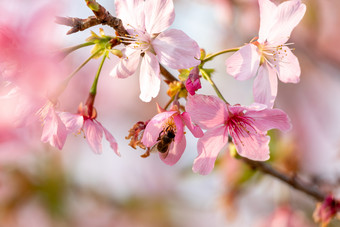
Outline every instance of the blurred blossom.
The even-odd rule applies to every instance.
[[[338,200],[331,195],[328,195],[322,203],[318,203],[316,208],[313,214],[314,221],[321,224],[321,226],[325,227],[328,226],[328,225],[331,220],[331,219],[336,217],[339,219],[340,204]]]
[[[259,223],[261,224],[256,225],[256,227],[310,227],[315,226],[312,224],[308,221],[307,220],[302,213],[294,210],[288,206],[280,206],[268,217]]]

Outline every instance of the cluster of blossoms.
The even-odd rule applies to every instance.
[[[163,110],[147,123],[141,141],[146,147],[152,148],[161,143],[164,137],[170,145],[166,154],[160,151],[160,157],[166,164],[173,165],[178,161],[183,153],[186,144],[183,134],[183,121],[195,137],[199,138],[197,147],[198,155],[194,162],[193,171],[202,174],[207,174],[211,172],[219,152],[228,144],[230,135],[239,155],[253,160],[264,161],[269,159],[269,143],[270,139],[266,132],[274,127],[283,131],[288,131],[291,127],[289,118],[282,110],[272,109],[277,91],[277,76],[284,82],[299,82],[300,70],[298,61],[286,44],[291,32],[303,17],[306,7],[298,0],[288,1],[277,6],[268,0],[259,0],[261,20],[259,38],[240,48],[236,53],[226,60],[227,72],[237,79],[242,80],[257,76],[254,83],[254,97],[255,103],[248,107],[239,105],[231,105],[218,97],[194,94],[201,86],[199,79],[199,68],[203,68],[203,58],[201,63],[193,61],[198,48],[191,53],[191,58],[173,47],[165,46],[169,56],[174,54],[169,50],[176,50],[178,57],[188,58],[186,66],[193,67],[185,84],[189,93],[185,107],[186,112],[179,114],[180,104],[175,104],[170,111]],[[158,49],[158,35],[152,42],[158,61],[175,69],[184,65],[169,64],[171,56],[167,62],[162,59],[163,55]],[[134,37],[132,44],[126,46],[145,52],[147,40],[137,39],[138,45],[134,39],[143,35],[139,34]],[[126,64],[129,58],[125,59],[111,72],[119,77],[122,73],[118,69],[122,69],[122,64]],[[173,12],[168,10],[168,21],[172,23],[173,17]],[[165,4],[164,9],[168,9],[171,1],[156,1]],[[139,13],[140,7],[136,3],[135,14]],[[158,64],[152,70],[158,72]],[[119,9],[124,5],[118,1]],[[191,50],[195,50],[196,45],[192,45]],[[201,129],[208,130],[203,134]],[[172,138],[168,138],[169,130]],[[134,35],[139,29],[134,29]],[[144,44],[144,49],[139,48]],[[194,43],[187,41],[183,43]],[[146,72],[142,70],[141,74]],[[167,21],[163,19],[159,21]]]
[[[139,146],[147,149],[146,157],[153,148],[158,148],[161,158],[166,164],[173,165],[179,160],[185,149],[186,143],[184,127],[185,124],[195,137],[199,138],[197,147],[198,155],[194,162],[193,171],[202,174],[207,174],[211,172],[219,152],[232,140],[239,155],[253,160],[264,161],[269,159],[269,139],[267,131],[274,128],[287,132],[291,127],[290,120],[282,110],[272,109],[277,91],[277,75],[282,82],[299,82],[300,70],[298,61],[286,43],[292,31],[302,18],[307,7],[298,0],[290,0],[277,6],[269,0],[259,0],[260,12],[260,25],[259,38],[245,45],[226,60],[226,72],[237,79],[244,80],[256,76],[254,84],[254,102],[251,106],[231,105],[218,93],[218,97],[195,94],[201,87],[200,77],[211,81],[210,72],[203,67],[207,59],[197,43],[182,31],[175,29],[168,29],[175,19],[173,0],[115,0],[116,14],[122,21],[127,34],[114,37],[106,36],[101,30],[101,37],[94,34],[89,40],[95,44],[92,57],[104,57],[85,105],[80,105],[77,114],[68,113],[56,110],[56,101],[73,75],[64,81],[39,110],[38,114],[43,122],[43,130],[41,140],[59,149],[63,148],[68,134],[83,131],[90,146],[96,153],[102,153],[101,141],[104,134],[116,154],[120,155],[116,141],[112,135],[96,120],[97,114],[94,103],[98,78],[103,62],[109,53],[114,53],[118,59],[110,74],[117,78],[127,78],[139,70],[140,100],[148,102],[159,94],[162,66],[187,72],[181,81],[175,81],[179,87],[171,96],[173,104],[170,110],[159,108],[159,113],[142,127],[136,126],[137,131],[130,130],[133,147]],[[187,98],[185,107],[179,104],[180,98]]]

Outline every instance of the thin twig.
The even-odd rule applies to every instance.
[[[250,160],[246,158],[241,158],[242,161],[247,164],[251,167],[262,172],[270,175],[288,184],[294,188],[307,194],[319,201],[323,201],[326,197],[326,195],[320,191],[316,185],[311,185],[304,182],[296,176],[289,176],[272,167],[272,166],[267,163]]]

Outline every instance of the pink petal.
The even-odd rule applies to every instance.
[[[104,127],[102,125],[100,122],[96,121],[97,124],[102,127],[106,140],[110,143],[110,146],[117,155],[120,156],[120,154],[118,150],[118,145],[115,139],[109,131]]]
[[[152,42],[153,47],[157,55],[156,55],[160,63],[171,68],[176,69],[180,69],[189,68],[200,64],[200,49],[197,43],[183,32],[179,30],[175,29],[170,29],[158,35]]]
[[[258,111],[254,110],[248,110],[245,115],[250,117],[255,120],[254,121],[253,123],[260,131],[265,132],[268,130],[276,128],[286,132],[290,130],[292,126],[290,122],[290,120],[287,114],[286,113],[279,109],[263,109]]]
[[[173,1],[171,0],[149,0],[145,1],[145,25],[146,29],[149,34],[154,34],[162,32],[165,30],[173,23],[175,16]]]
[[[248,44],[244,46],[239,50],[226,60],[225,65],[226,63],[226,69],[227,73],[234,77],[238,80],[246,80],[255,76],[259,67],[260,61],[260,56],[257,51],[257,47],[252,44]]]
[[[233,132],[229,132],[231,136],[236,147],[238,153],[242,156],[252,160],[260,161],[264,161],[269,159],[269,145],[270,137],[264,134],[259,131],[254,131],[254,128],[250,128],[249,125],[246,129],[250,131],[249,133],[245,133],[241,135],[237,135]]]
[[[154,98],[158,95],[160,87],[160,70],[158,61],[155,55],[147,51],[144,56],[141,64],[140,75],[140,88],[141,92],[140,95],[140,99],[145,102],[150,102],[152,98]]]
[[[228,142],[228,136],[225,132],[226,126],[219,126],[219,127],[208,130],[203,137],[198,140],[197,150],[198,148],[198,157],[194,161],[193,168],[192,168],[194,172],[197,172],[202,175],[206,175],[210,173],[214,167],[216,159],[219,153],[222,149]]]
[[[48,112],[44,120],[44,125],[42,134],[41,139],[41,141],[45,143],[48,142],[53,146],[61,150],[63,147],[65,143],[67,136],[67,131],[65,126],[58,115],[55,112],[53,107],[52,107],[48,109]]]
[[[139,51],[131,50],[128,46],[126,49],[126,57],[121,58],[120,60],[114,67],[110,73],[110,77],[111,76],[115,78],[125,78],[130,76],[135,73],[136,70],[139,64],[140,58],[140,53]]]
[[[278,67],[279,67],[278,71],[278,76],[281,81],[285,83],[298,83],[300,79],[301,70],[300,67],[299,62],[297,58],[291,51],[287,46],[283,46],[282,49],[281,53],[282,57],[282,60],[278,61]]]
[[[305,4],[302,4],[300,0],[293,0],[291,1],[286,1],[279,5],[277,9],[276,14],[275,22],[267,37],[268,43],[273,46],[277,46],[286,43],[289,38],[292,31],[301,20],[305,14],[306,8]]]
[[[176,113],[176,111],[170,111],[168,112],[163,112],[158,114],[153,117],[147,125],[144,132],[143,137],[141,141],[146,147],[151,147],[156,144],[160,133],[163,129],[164,124],[166,120]]]
[[[92,121],[92,120],[89,119],[84,121],[84,125],[83,128],[86,139],[91,148],[94,152],[98,154],[102,153],[102,145],[103,129],[101,126]]]
[[[84,120],[83,116],[77,114],[73,114],[66,112],[62,112],[59,114],[61,119],[65,125],[68,133],[72,133],[77,131],[81,129],[83,125],[84,121]]]
[[[190,113],[184,112],[181,114],[182,120],[183,118],[184,123],[191,132],[196,138],[199,138],[203,136],[204,135],[202,130],[198,125],[194,125],[189,114]]]
[[[269,34],[270,30],[273,26],[274,25],[277,8],[277,7],[274,3],[269,0],[259,0],[260,14],[260,22],[259,37],[258,42],[263,43],[265,42]]]
[[[253,88],[254,98],[255,102],[256,102],[267,105],[270,108],[272,108],[277,94],[277,88],[278,84],[277,80],[276,71],[269,66],[266,63],[259,68],[258,76],[255,78]]]
[[[214,96],[199,95],[197,94],[193,96],[188,95],[186,106],[186,110],[191,117],[194,123],[198,124],[201,128],[205,129],[212,128],[224,123],[227,119],[228,114],[226,105],[223,101],[218,98]]]
[[[116,12],[117,17],[121,19],[126,29],[129,30],[133,28],[144,28],[144,1],[136,0],[127,0],[129,1],[123,0],[115,0],[115,4]]]
[[[184,127],[182,119],[179,115],[174,115],[173,117],[176,127],[176,129],[175,142],[177,142],[181,141],[183,136],[184,136]]]
[[[176,140],[178,133],[176,133],[175,141],[170,145],[168,153],[166,154],[159,153],[159,155],[163,162],[171,166],[177,163],[178,161],[181,157],[184,152],[186,145],[186,140],[185,136],[181,136],[181,140],[177,141]]]

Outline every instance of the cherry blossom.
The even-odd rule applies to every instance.
[[[185,149],[186,145],[186,140],[184,134],[184,126],[185,124],[188,128],[196,138],[203,136],[202,130],[196,125],[192,123],[190,115],[186,112],[180,113],[174,104],[170,111],[161,110],[163,111],[156,115],[150,120],[145,129],[141,142],[147,147],[152,147],[159,143],[162,136],[169,132],[174,133],[174,137],[166,152],[159,152],[159,156],[163,162],[169,165],[173,165],[178,162],[182,155]]]
[[[111,75],[118,78],[125,78],[134,74],[138,67],[141,57],[140,76],[140,99],[147,102],[158,95],[160,87],[160,68],[159,63],[174,69],[190,68],[199,64],[200,52],[198,44],[183,32],[176,29],[165,30],[173,23],[175,17],[174,8],[172,0],[136,0],[132,1],[120,0],[116,0],[116,13],[118,17],[122,19],[125,27],[130,35],[126,37],[120,37],[126,42],[130,43],[125,50],[125,56],[116,65],[111,72]]]
[[[98,154],[102,153],[102,144],[103,132],[106,139],[109,143],[113,151],[119,156],[120,156],[118,149],[118,145],[115,139],[111,133],[104,127],[102,125],[99,121],[96,120],[97,114],[96,110],[92,105],[89,109],[87,105],[84,106],[80,103],[78,110],[78,114],[64,113],[63,118],[66,125],[71,124],[72,126],[72,122],[77,122],[80,116],[82,120],[81,128],[84,133],[86,139],[91,148],[94,152]]]
[[[260,23],[259,38],[255,41],[245,45],[238,51],[226,60],[226,69],[229,74],[239,80],[246,80],[258,75],[255,79],[253,89],[255,102],[266,104],[269,108],[273,106],[277,93],[277,88],[278,84],[277,75],[283,83],[295,83],[299,82],[301,72],[298,60],[289,47],[290,43],[286,43],[288,40],[292,31],[300,21],[304,15],[307,7],[299,0],[293,0],[284,2],[277,6],[269,0],[259,0],[260,12]]]
[[[61,150],[66,142],[67,134],[78,131],[82,126],[83,120],[81,116],[73,114],[62,112],[57,112],[55,109],[55,105],[49,102],[41,108],[38,112],[43,121],[43,130],[41,138],[41,141],[45,143],[49,142],[51,146],[55,147]],[[71,117],[73,119],[72,121],[68,120]]]
[[[189,96],[186,106],[186,110],[192,118],[193,122],[198,124],[202,129],[206,129],[204,136],[199,139],[197,147],[199,156],[194,160],[193,171],[204,175],[211,172],[218,154],[228,143],[228,133],[231,137],[239,155],[253,160],[264,161],[269,159],[269,143],[270,139],[267,135],[267,131],[274,128],[284,131],[288,131],[291,127],[290,121],[288,117],[282,110],[276,109],[269,109],[264,105],[255,103],[249,107],[245,107],[238,105],[228,105],[218,98],[214,96],[198,95],[193,96]]]

